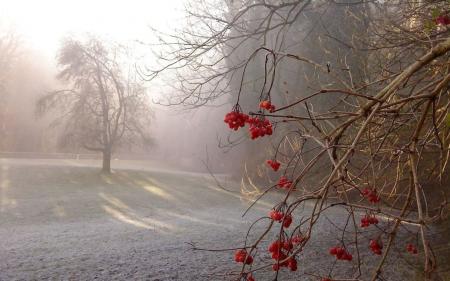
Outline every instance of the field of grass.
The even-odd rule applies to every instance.
[[[188,243],[195,242],[199,246],[207,248],[232,248],[240,246],[250,223],[257,218],[264,216],[282,194],[271,194],[257,205],[242,219],[242,214],[249,204],[248,200],[240,195],[237,184],[226,186],[235,190],[232,194],[218,187],[208,175],[183,172],[161,167],[150,163],[116,162],[114,173],[108,176],[100,174],[94,160],[52,160],[0,159],[0,280],[193,280],[230,280],[227,272],[241,268],[232,261],[233,252],[214,252],[192,251]],[[313,239],[299,259],[299,273],[326,275],[333,258],[327,255],[328,247],[336,243],[327,220],[337,223],[342,220],[342,214],[327,214],[327,218],[319,222]],[[383,276],[384,280],[408,280],[402,278],[415,274],[399,255],[394,255]],[[362,268],[372,267],[376,262],[364,248],[360,254],[367,256]],[[297,275],[283,272],[280,280],[299,280]],[[273,280],[273,275],[265,273],[256,274],[259,280]],[[336,273],[348,274],[344,263],[336,267]],[[261,232],[265,222],[255,228],[256,233]],[[319,280],[312,276],[300,280]],[[267,245],[270,241],[264,240],[262,244]]]

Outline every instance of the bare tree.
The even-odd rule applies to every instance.
[[[8,74],[10,71],[14,61],[18,55],[18,50],[19,44],[17,36],[13,32],[9,31],[5,31],[1,30],[0,33],[0,90],[4,87]]]
[[[234,273],[239,280],[252,280],[262,271],[272,268],[276,281],[284,267],[297,271],[297,261],[308,248],[314,246],[317,225],[330,210],[347,214],[343,222],[329,222],[336,242],[316,255],[336,258],[325,270],[309,273],[314,280],[384,280],[389,278],[382,273],[390,258],[419,255],[422,261],[403,258],[423,270],[422,279],[433,279],[438,267],[446,264],[445,251],[436,256],[430,229],[449,216],[449,140],[450,20],[448,1],[374,1],[295,0],[289,1],[217,1],[199,0],[188,9],[190,25],[180,32],[160,38],[172,50],[162,56],[162,67],[146,73],[149,80],[168,70],[178,73],[180,94],[173,102],[192,105],[205,104],[219,96],[228,94],[235,104],[225,120],[243,141],[250,141],[246,134],[240,134],[239,126],[248,125],[253,139],[272,134],[272,147],[264,151],[263,157],[269,158],[265,187],[257,188],[259,198],[276,189],[285,193],[284,199],[274,205],[270,213],[251,225],[244,244],[224,251],[238,250],[234,260],[243,264]],[[268,239],[273,242],[267,258],[264,241]],[[367,253],[375,258],[375,263],[367,264]],[[264,228],[255,227],[266,222]],[[308,203],[313,208],[304,208]]]
[[[4,148],[5,144],[6,127],[7,127],[6,121],[8,113],[7,102],[7,85],[11,77],[12,68],[13,68],[15,60],[18,58],[19,52],[18,50],[19,46],[19,41],[16,35],[12,32],[8,30],[0,30],[0,130],[2,137],[0,141],[0,148]]]
[[[69,39],[65,40],[59,52],[58,63],[61,69],[56,77],[67,84],[70,88],[55,91],[50,93],[39,100],[37,106],[38,112],[42,114],[52,110],[63,114],[58,122],[64,124],[63,144],[79,146],[88,150],[101,152],[103,156],[102,172],[110,173],[111,167],[111,156],[115,148],[125,144],[142,145],[146,146],[151,143],[148,127],[151,114],[147,97],[146,89],[133,73],[131,66],[125,74],[126,64],[121,64],[124,52],[120,46],[106,43],[96,38],[90,38],[85,42]]]

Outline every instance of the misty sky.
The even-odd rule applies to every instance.
[[[19,36],[21,48],[26,51],[33,50],[33,61],[37,58],[46,64],[39,69],[48,69],[49,73],[55,71],[51,68],[56,64],[56,56],[61,43],[61,39],[67,36],[76,36],[91,33],[106,39],[128,43],[133,40],[138,40],[146,42],[155,42],[150,26],[164,32],[173,32],[174,28],[182,26],[185,22],[184,4],[187,0],[168,0],[164,1],[148,0],[50,0],[0,0],[0,27],[6,30],[11,27],[14,34]],[[189,113],[182,111],[184,115],[179,116],[180,112],[173,107],[163,107],[153,104],[155,118],[151,125],[153,137],[157,145],[152,154],[159,152],[165,159],[170,155],[177,155],[177,160],[192,159],[198,161],[205,158],[205,149],[208,144],[209,158],[214,159],[217,147],[217,131],[225,127],[222,121],[225,112],[215,109],[196,110]],[[158,80],[148,86],[148,92],[152,100],[166,102],[165,96],[171,88],[166,91],[163,83]],[[145,46],[141,49],[135,50],[141,60],[138,64],[143,65],[153,59],[151,47]],[[192,134],[192,128],[203,126],[202,134]],[[204,120],[218,120],[208,127],[204,128]],[[183,145],[167,140],[177,140],[180,135],[184,139]],[[24,123],[35,124],[28,118]],[[32,108],[27,111],[32,112]]]
[[[53,58],[58,48],[61,38],[66,35],[83,33],[88,32],[102,35],[114,40],[130,40],[139,39],[144,40],[150,35],[148,25],[156,27],[160,30],[170,25],[178,18],[183,7],[183,0],[168,0],[164,1],[148,0],[78,0],[74,1],[62,0],[0,0],[0,25],[11,26],[19,34],[26,45]]]

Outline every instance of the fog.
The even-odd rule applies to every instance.
[[[150,42],[155,38],[152,32],[152,27],[164,32],[176,26],[183,27],[182,14],[184,7],[182,1],[171,1],[162,5],[154,1],[133,1],[127,4],[111,3],[105,1],[68,3],[61,1],[42,1],[38,2],[20,1],[7,1],[2,3],[0,28],[2,36],[1,47],[6,48],[10,35],[16,48],[7,61],[9,68],[2,67],[3,82],[1,91],[2,111],[2,138],[0,152],[9,155],[61,157],[59,153],[78,154],[99,154],[82,148],[61,145],[61,124],[55,123],[56,112],[38,117],[36,113],[36,101],[47,93],[66,86],[55,78],[58,72],[57,59],[58,51],[64,38],[71,37],[80,38],[94,36],[126,46],[132,54],[132,60],[128,65],[139,67],[152,63],[155,59],[151,52],[158,52],[160,47],[153,47],[151,51],[141,42]],[[206,162],[215,171],[232,171],[233,161],[240,161],[237,152],[224,153],[223,149],[219,148],[219,140],[226,135],[223,117],[228,108],[212,104],[208,107],[200,107],[191,111],[181,106],[166,106],[164,101],[169,100],[174,90],[160,85],[165,83],[159,80],[146,84],[147,94],[152,103],[150,124],[146,124],[150,130],[152,144],[147,147],[131,147],[124,145],[115,149],[114,154],[115,159],[151,159],[168,163],[193,171],[208,171],[205,167]],[[107,5],[109,12],[99,15],[96,11]],[[87,4],[92,9],[84,9]]]
[[[238,177],[246,164],[253,166],[256,173],[264,159],[257,156],[256,151],[273,151],[274,142],[263,140],[249,147],[240,135],[231,134],[223,122],[223,117],[232,107],[240,85],[241,69],[221,82],[206,83],[199,87],[202,76],[209,69],[193,69],[168,71],[150,79],[147,74],[171,61],[176,55],[171,44],[163,40],[168,37],[170,41],[181,33],[192,34],[205,32],[201,27],[197,31],[188,10],[204,8],[196,5],[196,1],[172,1],[162,4],[158,1],[132,1],[126,3],[99,1],[69,2],[48,0],[39,2],[17,1],[6,1],[2,6],[0,28],[3,35],[3,49],[7,46],[8,38],[12,38],[15,49],[8,57],[8,68],[3,67],[2,103],[4,116],[2,120],[3,138],[0,149],[2,153],[24,155],[28,152],[47,157],[62,156],[57,153],[80,154],[98,159],[102,151],[86,149],[88,137],[77,141],[68,132],[62,116],[69,113],[60,108],[47,108],[48,113],[38,116],[36,106],[39,99],[56,90],[66,89],[71,85],[56,78],[61,70],[58,59],[64,40],[70,38],[85,42],[95,37],[115,48],[113,52],[126,48],[126,56],[120,59],[121,73],[135,72],[132,79],[139,79],[150,105],[139,130],[145,129],[148,144],[141,146],[123,142],[112,149],[113,159],[150,159],[193,171],[210,171],[231,173]],[[329,82],[327,77],[316,78],[315,69],[283,61],[274,81],[274,102],[281,103],[292,101],[315,85]],[[338,65],[343,63],[332,56],[326,57],[315,53],[315,43],[325,44],[321,38],[303,42],[301,38],[311,36],[311,23],[315,21],[316,14],[309,14],[303,25],[294,24],[294,30],[288,32],[302,36],[287,37],[279,47],[276,33],[268,33],[267,45],[288,52],[296,52],[300,50],[324,65],[328,62]],[[264,57],[258,56],[249,63],[242,90],[245,94],[241,102],[247,109],[254,110],[254,100],[258,98],[263,81]],[[243,43],[231,38],[222,50],[231,54],[221,63],[238,64],[252,52],[253,46],[258,44],[262,39],[252,39]],[[211,13],[223,13],[233,15],[234,4],[210,7]],[[331,28],[327,31],[345,40],[345,34],[340,30]],[[353,53],[344,48],[341,55],[345,57]],[[186,93],[191,91],[190,97],[180,103]],[[216,54],[207,54],[207,60],[212,60]],[[106,5],[109,12],[98,14]],[[327,19],[338,23],[339,17]],[[335,43],[329,42],[329,46],[340,47]],[[316,27],[314,33],[324,32]],[[320,100],[321,104],[326,105],[327,101]]]
[[[441,265],[450,264],[449,233],[450,134],[450,59],[450,1],[268,0],[132,0],[128,1],[88,0],[0,0],[0,280],[223,280],[229,277],[242,281],[269,280],[448,280],[450,271]]]

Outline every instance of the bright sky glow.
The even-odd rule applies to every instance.
[[[167,0],[163,1],[151,0],[62,0],[0,0],[0,25],[12,26],[26,44],[36,50],[44,52],[47,56],[54,57],[59,46],[60,40],[65,36],[82,34],[87,32],[101,35],[113,40],[125,41],[139,39],[144,40],[149,37],[150,32],[148,28],[149,25],[163,30],[172,25],[175,20],[180,17],[184,0]]]

